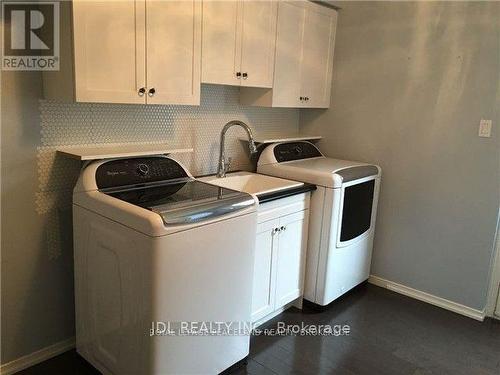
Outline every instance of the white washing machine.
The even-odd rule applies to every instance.
[[[304,298],[319,305],[326,305],[368,278],[370,273],[371,258],[381,172],[378,166],[358,162],[327,158],[310,142],[301,141],[270,144],[261,154],[258,163],[258,173],[311,183],[318,186],[311,196],[309,234],[307,255]]]
[[[74,191],[73,200],[76,319],[76,344],[78,352],[104,374],[216,374],[245,358],[249,352],[249,336],[237,325],[250,323],[253,267],[257,201],[250,195],[196,181],[178,162],[163,156],[95,161],[83,170]],[[222,335],[221,321],[230,325],[230,334]],[[150,336],[152,328],[158,328],[156,335]],[[201,329],[203,323],[211,332]]]

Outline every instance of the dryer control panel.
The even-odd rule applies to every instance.
[[[288,143],[283,143],[279,144],[274,147],[274,155],[276,159],[279,163],[284,162],[304,159],[323,156],[319,150],[312,144],[308,142],[290,142]]]
[[[96,184],[99,189],[139,184],[144,183],[176,179],[188,177],[187,173],[181,165],[172,159],[164,157],[144,157],[142,158],[119,159],[106,162],[99,166],[96,171]]]

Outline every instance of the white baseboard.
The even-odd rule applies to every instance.
[[[25,369],[32,366],[65,352],[75,347],[75,339],[73,336],[72,338],[62,341],[39,350],[2,365],[0,367],[0,375],[9,375]]]
[[[428,293],[405,286],[373,275],[371,275],[368,280],[369,283],[407,296],[419,300],[445,309],[471,318],[479,321],[483,321],[485,317],[485,312],[451,301],[433,295]]]

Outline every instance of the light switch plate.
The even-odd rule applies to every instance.
[[[492,120],[488,120],[482,119],[480,120],[479,129],[479,137],[491,137]]]

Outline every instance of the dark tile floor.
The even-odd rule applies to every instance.
[[[280,321],[290,324],[348,324],[351,330],[349,336],[257,336],[252,338],[250,355],[246,366],[237,370],[233,374],[370,374],[410,374],[414,375],[435,374],[500,375],[500,322],[489,319],[482,323],[365,283],[324,310],[318,311],[306,306],[303,311],[291,309],[268,323],[264,328],[273,328]],[[20,373],[24,375],[55,374],[89,375],[98,373],[72,350]]]

